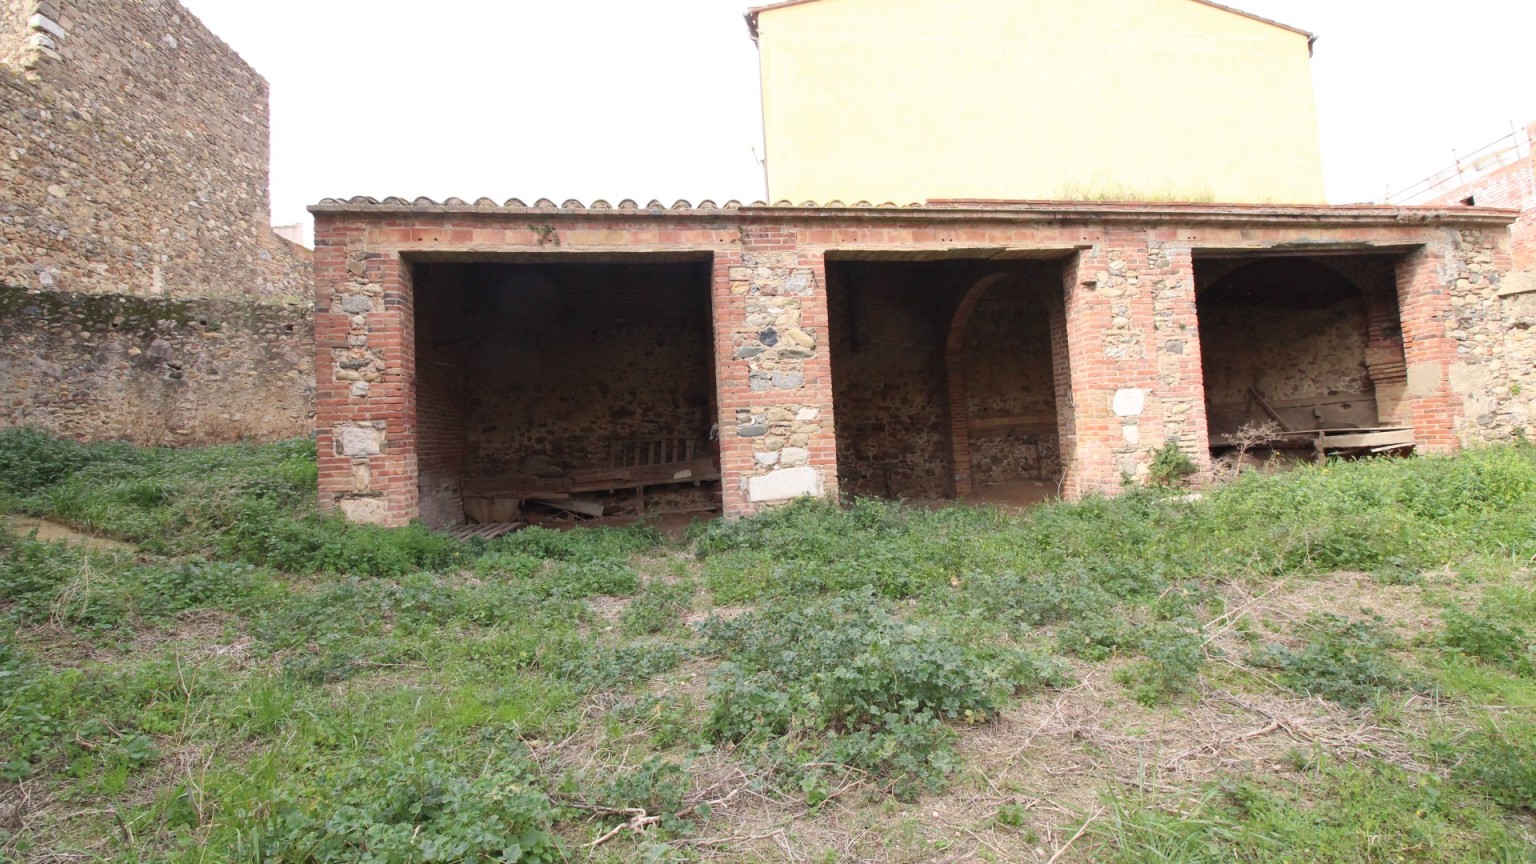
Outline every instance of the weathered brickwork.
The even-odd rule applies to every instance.
[[[1143,476],[1156,450],[1173,440],[1201,465],[1210,460],[1194,263],[1201,254],[1278,251],[1390,256],[1396,277],[1405,373],[1402,407],[1426,452],[1452,450],[1467,441],[1514,433],[1518,416],[1508,382],[1515,317],[1473,309],[1507,309],[1497,295],[1509,264],[1508,213],[1473,209],[1317,208],[1086,204],[911,208],[650,205],[477,203],[357,199],[316,205],[316,367],[322,503],[359,520],[399,524],[421,515],[419,458],[429,416],[416,350],[417,306],[435,300],[412,289],[418,270],[427,260],[575,262],[641,254],[709,258],[715,399],[725,511],[734,517],[797,495],[839,493],[839,413],[834,397],[827,259],[858,255],[873,260],[1054,261],[1063,276],[1045,296],[1063,488],[1070,495],[1118,489],[1124,476]],[[1505,386],[1492,409],[1473,414],[1464,380],[1483,369]],[[971,425],[969,397],[949,419],[951,432]]]
[[[216,300],[183,301],[0,288],[0,427],[33,426],[80,440],[123,440],[151,446],[212,444],[238,440],[273,440],[306,435],[311,427],[314,335],[309,305],[275,306]]]
[[[180,298],[230,298],[308,302],[312,279],[306,250],[278,238],[269,228],[267,83],[175,0],[5,0],[0,13],[0,283],[36,289]]]

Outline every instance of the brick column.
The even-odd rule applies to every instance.
[[[1460,398],[1453,392],[1449,378],[1450,367],[1457,361],[1457,343],[1448,333],[1452,310],[1451,290],[1446,281],[1452,258],[1452,241],[1448,236],[1446,241],[1423,247],[1401,260],[1397,268],[1397,290],[1406,365],[1406,383],[1397,412],[1397,420],[1409,420],[1414,428],[1418,451],[1422,453],[1451,453],[1460,448],[1455,423],[1460,415]]]
[[[1066,494],[1074,498],[1093,491],[1110,493],[1120,488],[1122,477],[1145,478],[1153,454],[1169,440],[1176,441],[1201,470],[1209,468],[1192,256],[1188,248],[1165,247],[1153,230],[1109,229],[1102,244],[1080,253],[1066,268],[1064,314],[1069,368],[1058,373],[1058,382],[1070,389],[1070,412],[1061,412]]]
[[[350,521],[393,526],[405,525],[418,516],[417,461],[414,421],[414,320],[410,271],[395,253],[365,253],[362,228],[333,224],[322,217],[316,224],[316,413],[320,508],[327,511],[340,510]]]
[[[717,253],[714,271],[714,318],[724,512],[729,518],[749,514],[765,505],[804,496],[836,496],[837,471],[824,256],[820,252],[800,249],[795,230],[774,226],[748,226],[743,229],[740,249]]]

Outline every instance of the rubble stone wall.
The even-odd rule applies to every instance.
[[[838,460],[843,491],[846,495],[917,499],[939,498],[949,494],[953,469],[946,404],[945,371],[945,331],[962,285],[945,284],[941,273],[930,266],[883,263],[863,266],[845,278],[834,277],[831,340],[835,398],[839,409]]]
[[[279,238],[271,231],[268,185],[268,88],[264,79],[174,0],[3,0],[0,45],[14,45],[15,21],[25,21],[21,50],[9,48],[0,75],[0,284],[47,290],[173,298],[242,298],[276,302],[308,300],[313,278],[307,250]]]
[[[965,366],[968,421],[972,426],[969,437],[973,485],[979,488],[1022,480],[1055,480],[1061,471],[1049,311],[1036,286],[1002,285],[991,287],[980,300],[966,327]],[[1059,291],[1059,280],[1051,287]]]
[[[1467,209],[1297,208],[1138,204],[1024,205],[1006,208],[741,207],[555,203],[411,202],[389,199],[317,204],[316,292],[317,412],[321,504],[358,520],[398,525],[419,517],[420,396],[414,333],[419,321],[411,261],[610,260],[616,255],[711,257],[714,380],[725,514],[738,517],[800,496],[837,496],[843,403],[834,401],[827,257],[888,261],[1056,261],[1063,277],[1047,299],[1065,495],[1117,492],[1124,477],[1143,478],[1156,452],[1171,440],[1201,466],[1210,460],[1194,282],[1196,251],[1293,250],[1299,245],[1369,256],[1393,255],[1405,374],[1399,411],[1415,427],[1421,452],[1438,453],[1516,433],[1531,392],[1515,385],[1529,366],[1529,309],[1501,295],[1510,264],[1506,216]]]
[[[0,427],[32,426],[78,440],[121,440],[149,446],[214,444],[240,440],[273,440],[310,435],[313,427],[313,317],[308,305],[279,306],[222,300],[173,300],[0,288]]]

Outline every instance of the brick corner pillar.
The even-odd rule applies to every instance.
[[[1210,468],[1192,254],[1189,248],[1165,246],[1158,229],[1107,229],[1102,244],[1080,252],[1065,269],[1063,314],[1068,368],[1057,370],[1058,389],[1071,397],[1058,410],[1062,438],[1065,494],[1072,499],[1094,492],[1110,494],[1120,489],[1124,477],[1144,481],[1155,452],[1174,440],[1204,474]]]
[[[1461,417],[1461,401],[1451,387],[1450,372],[1458,357],[1458,344],[1449,331],[1453,317],[1452,288],[1446,281],[1457,278],[1453,272],[1454,243],[1448,235],[1445,241],[1422,247],[1402,259],[1397,266],[1397,296],[1401,319],[1406,378],[1397,419],[1411,422],[1419,453],[1455,453],[1461,446],[1456,427]]]
[[[316,415],[320,510],[340,513],[353,522],[403,527],[418,516],[417,458],[414,428],[414,355],[412,291],[409,267],[393,252],[364,252],[365,229],[320,216],[316,220],[315,277]]]
[[[723,505],[728,519],[751,514],[768,505],[808,496],[837,497],[837,457],[833,421],[832,386],[825,265],[823,253],[799,248],[797,232],[780,226],[749,225],[744,228],[740,248],[716,252],[713,294]]]

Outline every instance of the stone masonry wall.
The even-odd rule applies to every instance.
[[[1363,299],[1351,298],[1326,308],[1294,308],[1215,304],[1201,308],[1202,353],[1207,402],[1213,404],[1248,402],[1248,388],[1256,388],[1272,401],[1372,392],[1365,360],[1368,336]]]
[[[1048,300],[1064,490],[1068,497],[1119,490],[1122,476],[1143,477],[1157,449],[1172,440],[1200,465],[1209,459],[1194,283],[1195,252],[1314,248],[1316,254],[1393,255],[1406,375],[1400,406],[1426,452],[1451,452],[1468,442],[1512,434],[1522,403],[1511,382],[1529,312],[1499,296],[1509,264],[1508,218],[1484,211],[1084,203],[978,208],[749,207],[634,204],[444,202],[356,199],[317,205],[316,291],[317,413],[321,503],[358,520],[398,525],[419,517],[417,319],[411,260],[524,260],[667,254],[711,259],[714,364],[725,513],[737,517],[801,495],[837,495],[839,410],[833,401],[826,260],[852,252],[878,260],[909,256],[941,260],[1062,261],[1061,292]]]
[[[468,473],[475,477],[607,467],[613,441],[640,438],[690,438],[698,443],[701,457],[710,452],[714,381],[707,273],[695,265],[660,265],[625,273],[620,267],[582,274],[583,284],[548,282],[543,275],[510,269],[469,287],[470,304],[458,322],[457,337],[464,342],[466,396],[472,408],[468,418]],[[652,295],[656,306],[641,320],[621,320],[612,309],[625,289],[632,296]]]
[[[1025,479],[1054,480],[1061,472],[1049,309],[1035,289],[1012,285],[993,286],[979,302],[966,328],[965,365],[968,407],[967,418],[974,426],[969,437],[972,479],[977,488]]]
[[[61,436],[83,440],[124,440],[143,445],[199,445],[241,440],[272,440],[309,435],[313,408],[312,315],[308,306],[276,306],[214,300],[178,301],[0,288],[0,427],[36,426]]]
[[[308,251],[276,237],[269,227],[267,83],[175,0],[6,0],[0,45],[15,44],[7,37],[19,15],[27,24],[23,51],[10,50],[0,69],[0,283],[30,288],[139,296],[243,298],[273,301],[306,300],[312,288]]]
[[[14,69],[20,69],[30,61],[30,56],[34,50],[31,44],[32,28],[29,22],[29,18],[36,4],[30,0],[0,0],[0,66],[8,66]]]
[[[1464,230],[1451,233],[1451,253],[1438,262],[1443,282],[1448,286],[1449,308],[1444,318],[1444,329],[1455,348],[1455,355],[1448,365],[1448,383],[1460,403],[1455,428],[1463,442],[1503,441],[1517,434],[1536,437],[1536,331],[1536,292],[1505,292],[1511,266],[1508,242],[1496,233]],[[1410,388],[1415,384],[1410,368]]]
[[[838,463],[843,490],[846,495],[917,499],[940,498],[950,493],[952,462],[945,398],[945,330],[955,306],[958,284],[932,265],[883,263],[853,267],[842,265],[833,274],[831,333],[835,398],[839,408]]]

